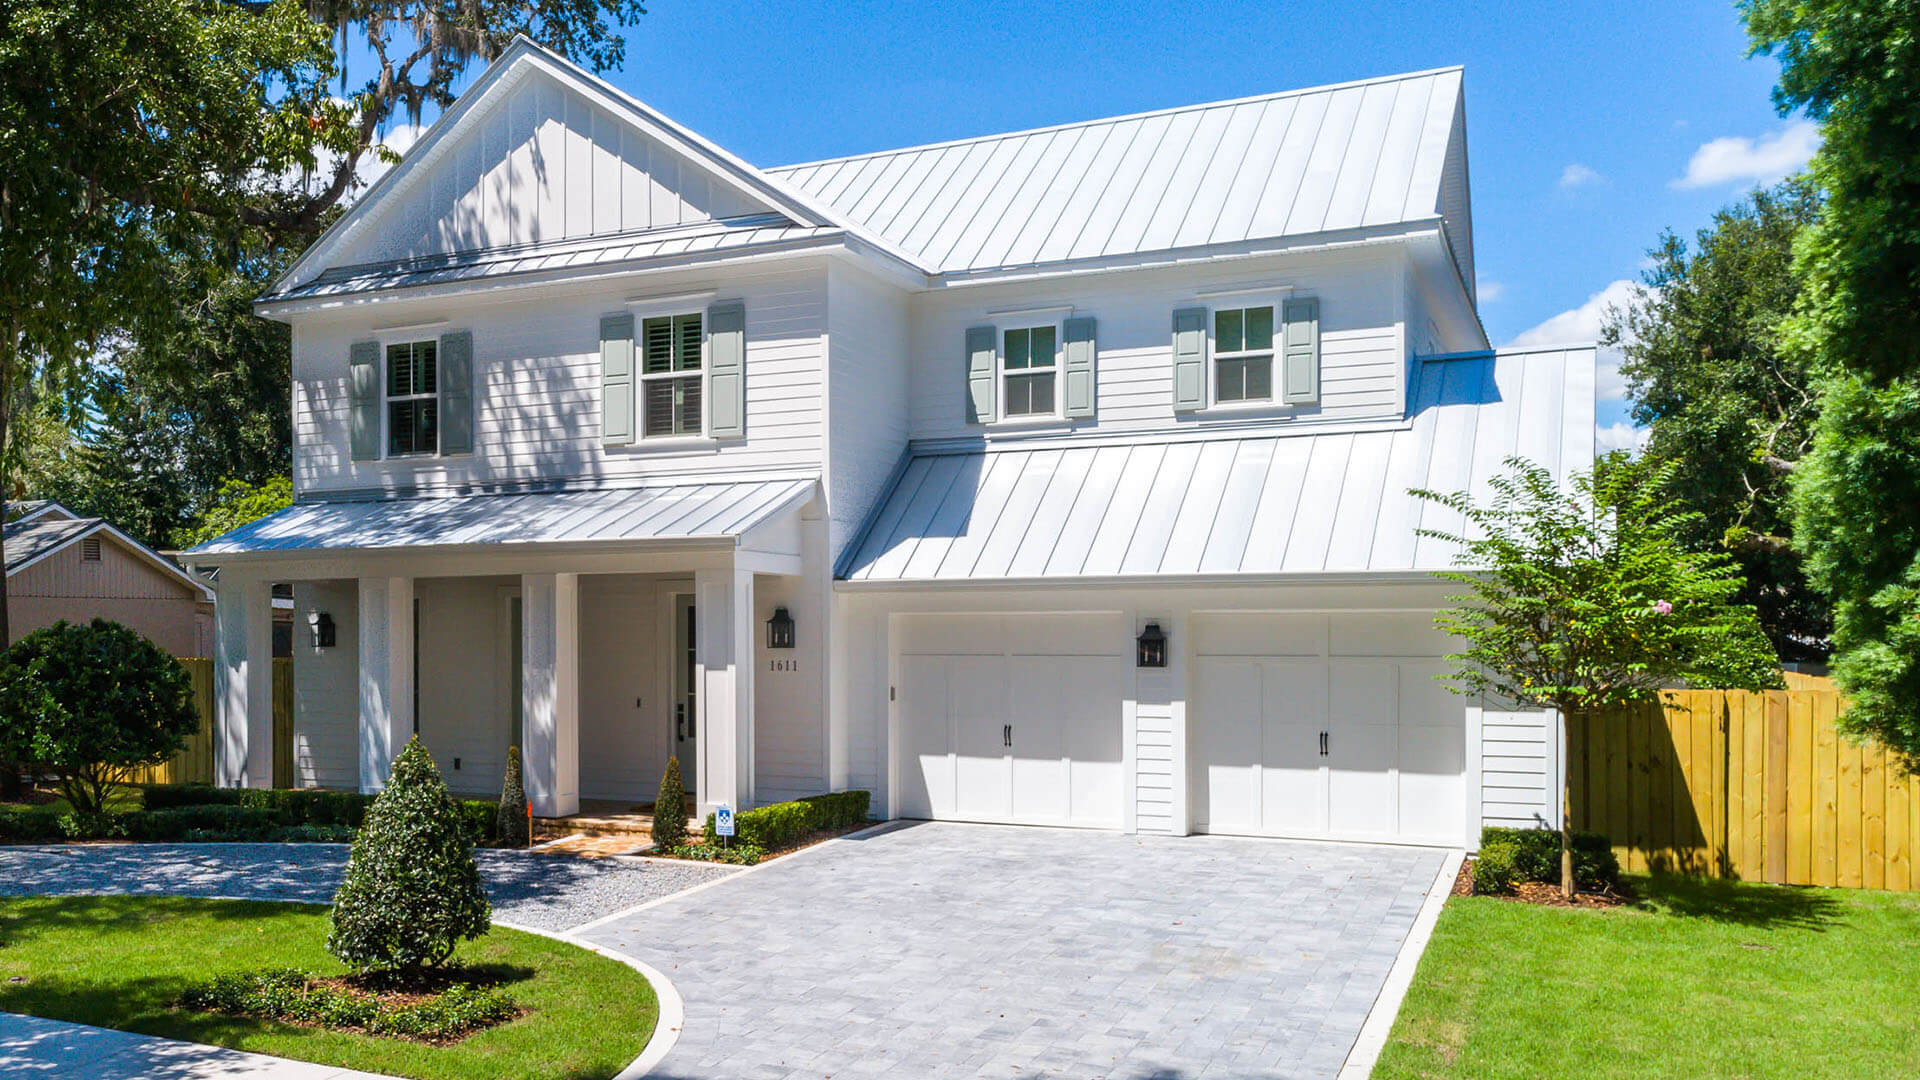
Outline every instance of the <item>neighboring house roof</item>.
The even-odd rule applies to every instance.
[[[1429,221],[1442,217],[1443,177],[1465,167],[1460,68],[1445,69],[771,169],[769,173],[822,200],[937,273],[1021,266]],[[1470,223],[1449,221],[1455,245],[1470,249]]]
[[[812,498],[817,480],[803,479],[403,499],[298,503],[192,550],[196,559],[263,553],[549,543],[733,539]]]
[[[80,516],[62,505],[52,500],[41,499],[9,502],[6,508],[6,521],[10,523],[21,522],[44,516],[48,516],[63,519],[74,519]]]
[[[31,516],[6,523],[3,534],[7,577],[11,578],[67,546],[91,536],[108,537],[126,551],[189,588],[200,598],[209,600],[213,597],[205,583],[174,562],[155,552],[102,519],[73,517],[57,503],[48,503],[46,508]]]
[[[1494,352],[1421,360],[1415,373],[1409,420],[1388,429],[1252,435],[1091,446],[914,452],[837,569],[849,582],[888,583],[1025,579],[1143,579],[1219,575],[1225,578],[1426,571],[1451,567],[1455,550],[1419,530],[1460,528],[1460,515],[1409,494],[1409,488],[1485,493],[1508,456],[1521,455],[1563,476],[1593,466],[1594,350],[1587,346]]]

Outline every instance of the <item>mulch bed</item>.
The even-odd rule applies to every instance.
[[[1631,897],[1619,892],[1579,892],[1570,900],[1564,897],[1558,885],[1536,882],[1522,882],[1517,884],[1512,895],[1495,895],[1496,899],[1542,906],[1603,909],[1621,906],[1631,902]],[[1454,897],[1476,895],[1472,878],[1472,860],[1464,860],[1449,895]]]
[[[859,824],[835,828],[816,830],[807,834],[790,846],[765,852],[760,859],[762,863],[797,852],[826,841],[874,826],[881,822],[867,821]],[[684,861],[723,865],[716,860],[697,859],[679,856],[654,848],[649,848],[643,853],[651,857],[676,859]]]

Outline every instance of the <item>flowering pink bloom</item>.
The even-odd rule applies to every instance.
[[[1653,605],[1653,609],[1656,614],[1663,615],[1667,615],[1671,613],[1673,609],[1672,604],[1663,599],[1656,601]]]

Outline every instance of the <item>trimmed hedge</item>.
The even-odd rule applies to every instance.
[[[1483,844],[1472,864],[1472,880],[1474,893],[1484,895],[1497,895],[1510,892],[1518,880],[1516,866],[1519,850],[1517,845],[1507,840],[1496,840]]]
[[[1482,831],[1480,859],[1485,860],[1489,846],[1511,847],[1511,859],[1511,882],[1536,882],[1558,884],[1560,880],[1560,833],[1554,829],[1522,829],[1487,826]],[[1608,838],[1600,833],[1577,831],[1573,834],[1572,847],[1576,888],[1587,891],[1610,891],[1618,887],[1620,868]],[[1475,891],[1497,891],[1481,889],[1476,866]]]
[[[731,843],[772,852],[793,846],[812,832],[820,829],[850,827],[866,821],[871,795],[865,791],[848,791],[815,796],[796,801],[777,803],[740,812],[735,815],[735,835]],[[718,843],[713,813],[705,820],[705,835],[708,846]]]
[[[142,785],[146,810],[79,815],[53,807],[0,807],[0,843],[44,843],[77,840],[124,839],[149,842],[351,842],[375,795],[314,789],[218,788],[206,785]],[[498,804],[490,800],[457,800],[455,809],[474,844],[486,846],[499,842]]]

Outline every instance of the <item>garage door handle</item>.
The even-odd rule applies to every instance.
[[[1011,748],[1012,744],[1012,725],[1003,725],[1003,747]]]
[[[1328,756],[1330,744],[1328,732],[1324,731],[1320,733],[1320,752],[1321,756]]]

